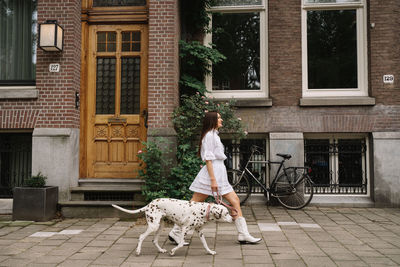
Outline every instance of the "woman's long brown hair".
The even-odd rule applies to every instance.
[[[208,131],[212,130],[217,128],[218,124],[218,113],[216,112],[206,112],[204,117],[203,119],[203,123],[199,145],[198,155],[200,155],[201,152],[202,140]]]

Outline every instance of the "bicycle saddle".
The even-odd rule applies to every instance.
[[[278,154],[280,153],[276,154],[276,155],[281,157],[285,159],[290,159],[292,156],[289,154]]]

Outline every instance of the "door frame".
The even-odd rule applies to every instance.
[[[90,56],[90,41],[91,27],[100,24],[90,24],[87,22],[82,22],[82,38],[81,47],[82,51],[81,58],[81,83],[80,102],[82,103],[80,106],[80,142],[79,165],[79,178],[90,178],[89,174],[88,153],[88,128],[91,120],[88,108],[89,102],[88,92],[89,88],[89,83],[92,82],[93,78],[89,78],[89,73],[93,72],[88,70],[90,66],[89,62]],[[99,27],[106,27],[115,28],[119,26],[124,27],[131,25],[136,25],[142,28],[145,35],[146,42],[143,46],[144,51],[143,54],[146,63],[141,70],[141,76],[140,81],[146,89],[148,86],[148,82],[147,78],[148,74],[148,24],[140,23],[131,23],[127,24],[115,23],[108,23],[105,25],[103,24]],[[140,111],[147,109],[148,104],[147,89],[145,94],[141,94]],[[143,129],[145,129],[145,114],[139,113],[140,121],[139,125]],[[147,134],[147,130],[146,133],[143,141],[145,141]],[[116,82],[120,79],[116,77]]]

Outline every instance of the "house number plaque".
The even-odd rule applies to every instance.
[[[50,64],[49,65],[49,72],[59,72],[60,70],[60,64],[58,63],[52,63]]]
[[[383,83],[386,84],[393,84],[394,82],[394,75],[383,75]]]

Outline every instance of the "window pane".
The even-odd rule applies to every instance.
[[[122,51],[125,52],[140,51],[140,46],[141,32],[122,32],[123,40],[122,47]]]
[[[97,58],[96,85],[96,114],[115,114],[115,68],[116,62],[115,58],[110,57],[110,58],[105,57],[103,58]]]
[[[260,17],[259,13],[249,13],[219,14],[215,13],[212,18],[213,28],[212,42],[216,47],[227,59],[213,67],[213,90],[260,90],[260,40],[259,36],[260,30]]]
[[[98,32],[97,35],[97,52],[115,52],[116,50],[116,32]]]
[[[357,77],[357,49],[356,16],[356,10],[320,10],[318,11],[308,11],[307,14],[308,77],[308,89],[315,89],[350,88],[358,88]]]
[[[142,6],[146,5],[146,0],[93,0],[93,7],[103,7],[122,6]]]
[[[262,0],[215,0],[213,4],[213,6],[238,6],[255,5],[260,5],[262,4]]]
[[[338,140],[339,163],[338,167],[339,167],[338,173],[339,177],[339,184],[342,186],[359,186],[363,184],[362,154],[365,150],[365,143],[363,139],[359,140],[348,140],[342,139],[344,140]]]
[[[305,139],[305,165],[311,167],[312,172],[310,174],[312,180],[316,185],[317,187],[324,186],[330,186],[330,163],[329,159],[330,149],[329,139]]]
[[[31,1],[21,0],[3,0],[0,5],[0,84],[20,84],[24,85],[35,84],[36,60],[37,21],[36,0]]]
[[[121,60],[121,114],[140,114],[140,57],[122,57]]]
[[[340,4],[341,3],[346,3],[359,2],[362,0],[305,0],[305,3],[336,3]]]

